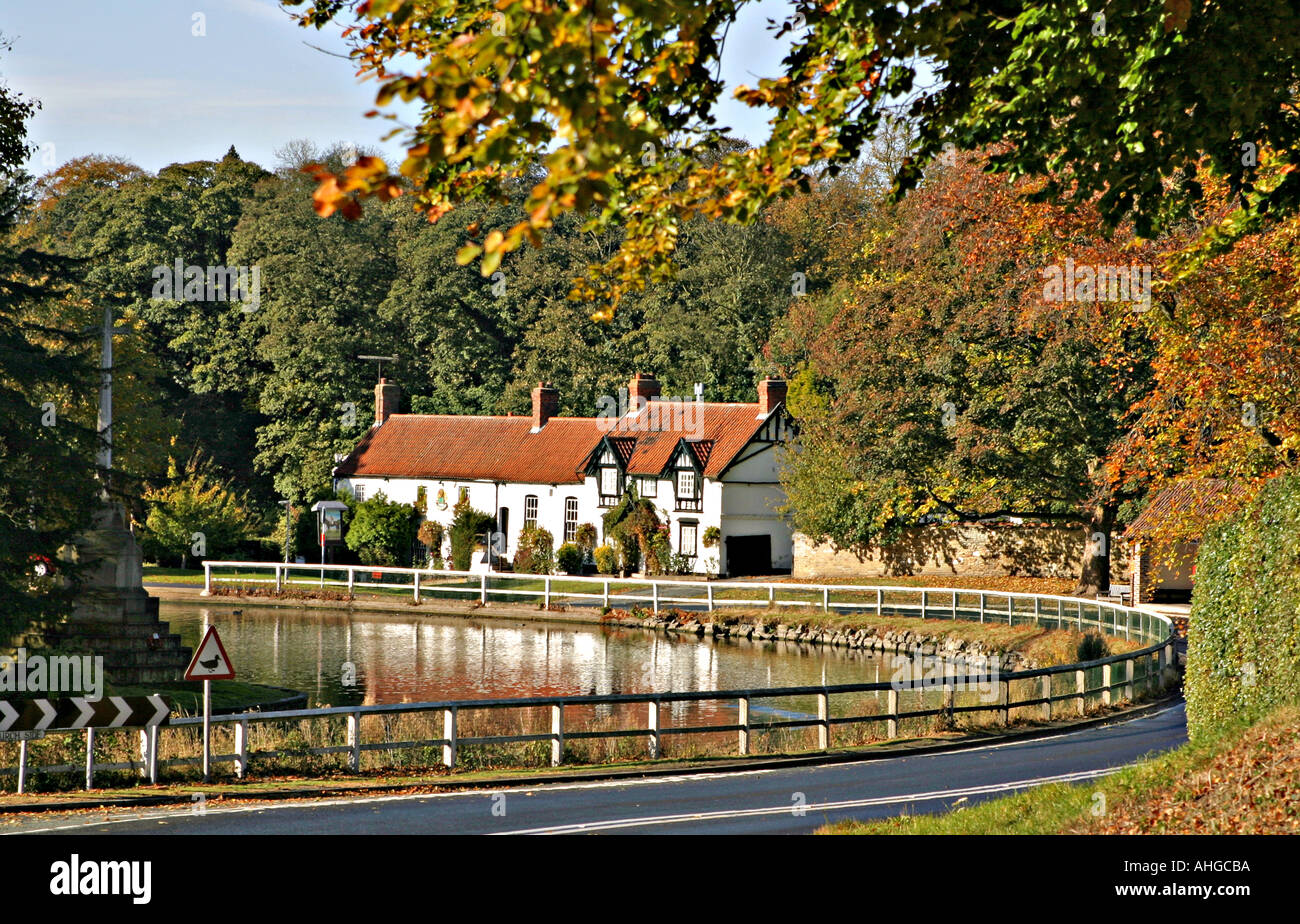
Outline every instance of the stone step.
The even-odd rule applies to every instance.
[[[162,635],[169,635],[169,623],[162,621],[119,623],[107,622],[63,623],[44,628],[42,632],[45,637],[69,638],[110,637],[149,638],[155,633]]]

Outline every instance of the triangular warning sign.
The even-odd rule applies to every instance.
[[[196,651],[184,675],[185,680],[229,680],[235,677],[233,666],[223,646],[214,626],[209,626],[202,642]]]

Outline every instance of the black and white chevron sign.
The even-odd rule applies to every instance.
[[[172,707],[160,694],[141,697],[108,696],[93,702],[81,696],[55,700],[40,699],[16,701],[0,700],[0,731],[57,730],[91,728],[147,727],[166,724]]]

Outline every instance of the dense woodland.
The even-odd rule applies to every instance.
[[[776,200],[748,225],[695,217],[681,227],[672,276],[627,293],[611,317],[592,319],[599,305],[570,297],[575,279],[618,249],[617,234],[582,231],[581,215],[560,216],[544,245],[507,252],[490,277],[455,258],[469,236],[517,219],[531,182],[526,170],[500,204],[469,203],[432,222],[400,196],[353,217],[316,214],[312,164],[344,170],[347,149],[287,143],[272,170],[242,160],[233,148],[218,160],[172,165],[153,174],[113,157],[81,157],[38,179],[11,168],[6,258],[56,260],[59,270],[6,297],[5,316],[13,334],[48,351],[40,364],[5,363],[6,395],[35,421],[51,397],[68,435],[93,426],[99,319],[110,304],[123,329],[116,340],[115,491],[131,506],[152,559],[192,563],[188,536],[203,529],[210,554],[270,552],[282,542],[281,497],[301,506],[329,493],[331,467],[370,424],[375,368],[359,354],[396,355],[383,373],[402,384],[404,410],[464,414],[527,413],[531,386],[544,378],[559,387],[563,413],[588,415],[634,371],[654,371],[668,394],[689,395],[698,381],[710,400],[749,400],[762,373],[787,375],[802,448],[787,459],[790,511],[799,530],[845,546],[886,539],[903,524],[1006,515],[1083,524],[1109,538],[1159,484],[1201,472],[1258,481],[1295,464],[1300,353],[1295,314],[1294,220],[1249,237],[1176,284],[1162,275],[1163,262],[1226,209],[1226,193],[1208,181],[1206,199],[1154,240],[1139,240],[1125,224],[1111,230],[1088,204],[1069,210],[1027,198],[1041,183],[986,174],[984,153],[937,158],[918,187],[898,203],[886,195],[907,139],[896,125],[883,133],[854,169],[810,179],[809,189]],[[1045,267],[1074,264],[1155,267],[1150,302],[1062,298],[1044,285]],[[224,299],[157,297],[157,269],[176,265],[258,267],[257,305]],[[1103,541],[1083,578],[1096,584],[1107,568]],[[24,457],[11,435],[7,467]]]

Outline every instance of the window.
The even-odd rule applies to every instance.
[[[354,501],[361,502],[365,500],[365,486],[359,484],[354,486]]]
[[[643,477],[639,479],[639,489],[641,497],[652,498],[657,496],[657,486],[658,482],[657,478],[651,477]]]
[[[578,515],[578,502],[576,498],[568,496],[565,500],[564,533],[564,542],[573,542],[576,538],[576,534]]]
[[[682,521],[680,525],[679,540],[679,554],[694,558],[697,554],[697,544],[698,524],[693,521]]]
[[[538,506],[538,497],[534,495],[529,495],[525,497],[523,529],[528,529],[535,528],[537,524]]]
[[[605,448],[601,456],[597,473],[599,497],[599,505],[603,507],[610,507],[618,504],[624,491],[623,477],[614,454],[609,448]]]
[[[694,470],[689,468],[681,468],[676,471],[675,483],[676,509],[687,511],[702,511],[702,504],[699,492],[699,480]]]

